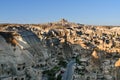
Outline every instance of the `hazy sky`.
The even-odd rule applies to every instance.
[[[62,18],[64,18],[71,22],[82,23],[86,24],[109,25],[120,25],[120,0],[0,0],[0,23],[41,23],[57,21]]]

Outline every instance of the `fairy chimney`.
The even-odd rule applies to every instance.
[[[99,58],[97,52],[94,50],[92,54],[92,58],[93,57],[97,59]]]
[[[120,57],[118,61],[116,61],[115,66],[116,67],[120,67]]]

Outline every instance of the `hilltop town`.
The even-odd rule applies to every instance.
[[[98,26],[88,25],[70,22],[64,19],[59,20],[61,21],[42,24],[0,24],[0,80],[119,80],[120,78],[120,27],[118,26]]]

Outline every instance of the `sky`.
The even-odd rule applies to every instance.
[[[64,18],[71,22],[79,23],[83,24],[98,25],[120,25],[120,0],[0,0],[0,23],[24,23],[22,24],[29,23],[43,23],[59,21],[62,18]]]

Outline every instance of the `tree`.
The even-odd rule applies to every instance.
[[[63,67],[66,67],[67,66],[67,62],[63,60],[60,60],[58,64],[59,65]]]
[[[62,78],[61,74],[59,74],[57,78],[57,80],[61,80]]]

